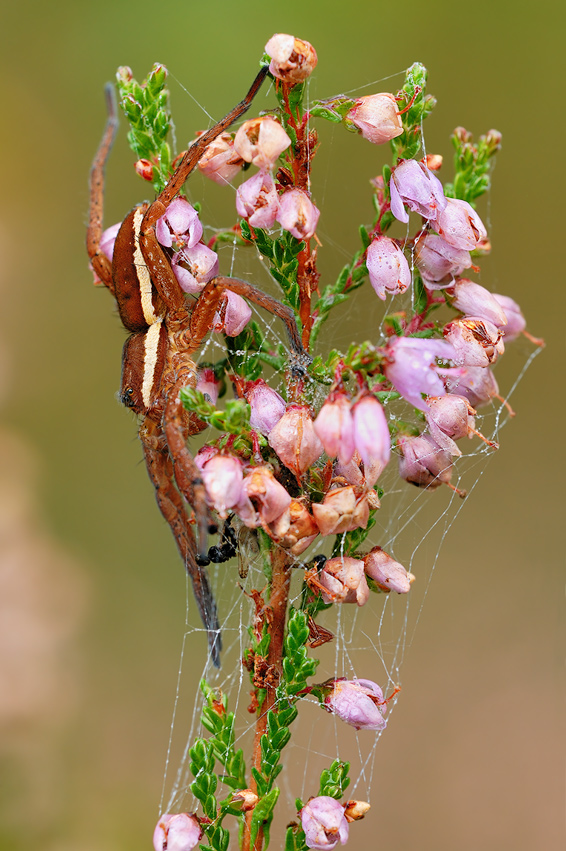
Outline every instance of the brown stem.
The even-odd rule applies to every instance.
[[[271,556],[272,570],[269,607],[273,613],[268,622],[268,629],[270,633],[270,644],[267,656],[268,671],[269,675],[266,684],[266,694],[257,719],[253,746],[252,763],[254,768],[261,773],[262,769],[261,740],[267,729],[267,717],[270,710],[276,711],[276,688],[281,676],[286,617],[291,569],[285,551],[274,547]],[[260,827],[252,850],[251,844],[251,822],[252,812],[246,814],[246,820],[241,847],[242,851],[262,851],[264,836]],[[257,784],[252,776],[250,788],[257,793]]]

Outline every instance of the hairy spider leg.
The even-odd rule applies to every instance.
[[[114,90],[112,84],[106,84],[105,93],[108,117],[104,133],[91,168],[90,179],[90,195],[89,222],[87,232],[87,252],[94,270],[97,275],[110,291],[114,293],[111,262],[100,249],[100,243],[102,235],[104,188],[104,176],[105,166],[117,132],[118,126],[117,106]]]
[[[160,428],[151,419],[146,418],[140,430],[140,437],[149,476],[155,488],[157,502],[162,514],[172,531],[181,557],[190,577],[193,591],[201,619],[206,629],[211,658],[216,667],[220,667],[220,652],[222,645],[220,628],[216,606],[206,571],[197,564],[196,557],[197,548],[195,539],[182,498],[174,484],[173,462],[169,453],[169,448],[164,442]]]

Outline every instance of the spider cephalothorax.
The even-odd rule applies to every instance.
[[[235,292],[280,317],[286,324],[296,369],[306,362],[293,311],[242,280],[218,277],[208,282],[196,300],[189,303],[174,274],[169,256],[157,240],[155,226],[179,192],[208,145],[247,110],[267,73],[266,66],[257,75],[245,99],[191,146],[155,201],[136,206],[125,218],[118,232],[111,262],[101,250],[104,167],[118,125],[112,89],[107,88],[109,120],[91,171],[91,196],[87,248],[94,271],[116,298],[121,321],[130,334],[124,346],[120,400],[140,417],[139,434],[149,475],[154,485],[160,510],[170,526],[190,577],[201,617],[207,631],[212,660],[218,666],[221,641],[217,611],[201,556],[205,556],[208,516],[204,486],[198,470],[187,448],[187,438],[201,430],[204,425],[182,407],[179,397],[180,389],[196,385],[196,367],[193,357],[200,347],[227,290]],[[193,509],[198,529],[196,537],[188,505]]]

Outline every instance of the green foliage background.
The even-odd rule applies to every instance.
[[[69,701],[64,712],[0,716],[1,848],[88,851],[149,848],[160,792],[185,612],[184,581],[171,539],[156,510],[130,417],[115,401],[123,336],[107,293],[93,290],[83,247],[88,201],[87,176],[104,121],[103,85],[123,63],[141,77],[159,59],[213,116],[221,116],[246,90],[268,37],[277,30],[310,39],[320,56],[312,95],[330,95],[382,80],[361,93],[398,88],[402,76],[383,80],[419,59],[429,68],[429,86],[440,102],[426,128],[427,150],[443,152],[450,169],[449,133],[458,122],[478,135],[493,126],[504,133],[488,207],[479,210],[488,219],[495,252],[482,266],[482,280],[491,290],[510,294],[522,304],[532,332],[550,344],[526,375],[512,401],[518,417],[502,433],[502,444],[444,545],[413,645],[407,652],[400,705],[378,749],[370,818],[352,828],[349,847],[457,851],[558,848],[561,776],[557,756],[561,728],[557,694],[561,621],[558,569],[563,553],[560,479],[556,475],[561,413],[552,426],[550,413],[563,403],[555,366],[563,357],[563,302],[559,310],[563,207],[557,184],[564,163],[548,139],[561,138],[557,60],[565,12],[557,3],[449,2],[289,2],[247,5],[112,0],[47,3],[23,0],[3,9],[1,156],[4,200],[0,212],[3,373],[8,374],[3,406],[5,447],[15,437],[33,453],[38,515],[49,536],[74,557],[88,583],[68,664]],[[372,217],[366,180],[374,173],[375,149],[345,132],[334,132],[321,155],[315,198],[325,212],[324,230],[350,254],[357,248],[357,224]],[[133,172],[123,128],[108,168],[106,224],[113,223],[148,192]],[[173,108],[180,141],[205,123],[201,111],[172,79]],[[348,312],[353,337],[371,337],[373,319],[366,310]],[[321,268],[335,275],[344,259],[327,241]],[[497,372],[502,387],[509,386],[521,359],[510,355]],[[19,666],[18,648],[7,641],[0,646]],[[346,157],[350,177],[345,182],[336,167]],[[3,497],[9,505],[13,484],[9,479]]]

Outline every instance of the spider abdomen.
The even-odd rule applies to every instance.
[[[146,414],[154,405],[160,388],[166,360],[167,334],[165,326],[160,319],[146,330],[132,334],[125,342],[122,358],[122,373],[120,399],[124,405],[139,414]]]
[[[124,220],[117,235],[113,253],[112,270],[115,294],[122,323],[128,331],[137,332],[143,331],[161,319],[163,312],[163,306],[151,279],[150,273],[139,244],[139,237],[142,221],[147,208],[147,203],[135,207]]]

